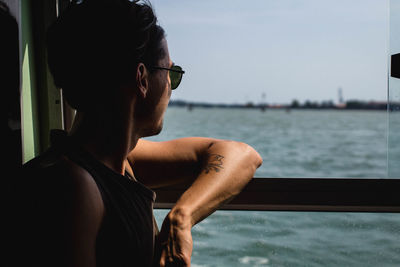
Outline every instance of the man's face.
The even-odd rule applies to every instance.
[[[142,115],[144,116],[143,121],[144,121],[142,130],[144,130],[142,136],[149,136],[158,134],[162,130],[164,114],[168,105],[169,100],[171,95],[171,84],[168,70],[154,70],[149,76],[149,88],[148,93],[144,102],[145,102],[143,108],[147,111]],[[173,64],[170,59],[167,42],[165,39],[162,39],[161,45],[165,52],[165,56],[158,63],[158,67],[170,68]]]

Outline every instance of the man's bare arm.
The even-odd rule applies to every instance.
[[[189,217],[193,226],[213,212],[220,206],[235,197],[253,177],[256,170],[261,164],[262,160],[258,153],[252,148],[244,143],[227,141],[221,141],[214,143],[208,147],[205,157],[203,160],[201,170],[192,185],[185,191],[171,211],[171,218],[182,218]]]
[[[65,267],[74,266],[96,267],[96,238],[102,222],[104,213],[104,206],[100,192],[94,180],[88,172],[68,159],[61,160],[54,164],[49,164],[50,160],[45,159],[46,167],[39,169],[26,168],[21,171],[18,181],[19,191],[23,192],[15,205],[18,210],[18,215],[23,217],[17,219],[15,227],[18,231],[16,239],[26,252],[26,257],[18,258],[16,266],[56,266]],[[33,173],[35,179],[31,179]]]
[[[165,218],[161,231],[160,238],[163,244],[160,262],[160,266],[164,266],[169,262],[177,263],[181,266],[189,266],[192,248],[191,228],[212,213],[221,205],[227,202],[237,195],[252,178],[256,170],[262,163],[261,157],[252,147],[240,142],[228,141],[204,138],[187,138],[161,143],[145,143],[139,144],[139,148],[136,152],[131,154],[130,162],[138,162],[138,165],[132,164],[135,173],[140,173],[144,175],[144,183],[149,176],[153,184],[163,184],[162,179],[170,179],[170,183],[187,180],[194,181],[183,194]],[[151,170],[139,170],[145,166]],[[161,181],[156,183],[158,174]],[[152,154],[156,160],[152,159]]]
[[[256,170],[262,163],[260,155],[249,145],[239,142],[197,137],[190,137],[164,142],[153,142],[141,140],[136,147],[130,154],[128,159],[137,178],[146,185],[154,188],[165,185],[188,181],[192,184],[176,204],[175,210],[180,212],[189,213],[193,216],[193,224],[200,220],[218,206],[229,200],[240,192],[253,176]]]
[[[155,188],[180,183],[192,183],[204,169],[204,168],[212,169],[212,162],[210,166],[205,165],[212,151],[209,149],[217,144],[223,144],[229,146],[235,146],[246,145],[239,142],[227,141],[218,139],[198,137],[190,137],[162,142],[155,142],[144,140],[140,140],[134,150],[128,156],[129,165],[132,169],[137,179],[151,188]],[[259,155],[253,150],[257,154],[256,158],[261,162]]]

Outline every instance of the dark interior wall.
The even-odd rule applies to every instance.
[[[2,161],[6,168],[11,168],[18,167],[22,162],[21,156],[22,152],[21,141],[21,124],[20,101],[21,78],[20,59],[20,34],[18,22],[19,18],[19,1],[9,0],[2,1],[7,6],[10,13],[8,13],[7,8],[2,8],[0,14],[0,32],[2,41],[0,45],[1,62],[0,63],[0,105],[1,131],[2,137],[0,142],[3,150],[3,157]]]

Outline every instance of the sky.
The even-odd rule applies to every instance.
[[[172,100],[181,100],[217,103],[262,103],[279,104],[290,103],[295,99],[299,101],[330,101],[338,102],[338,92],[341,87],[344,100],[352,99],[386,101],[387,97],[389,38],[389,0],[254,0],[250,1],[226,0],[151,0],[160,24],[166,31],[170,55],[172,60],[186,71],[181,84],[172,94]]]

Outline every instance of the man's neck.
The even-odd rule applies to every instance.
[[[138,140],[138,137],[133,136],[134,130],[133,123],[129,118],[123,119],[122,117],[120,121],[109,119],[103,117],[100,121],[100,116],[92,116],[81,112],[77,112],[73,125],[69,134],[75,138],[85,149],[106,166],[119,173],[124,174],[125,170],[125,164],[128,153],[135,147]]]

